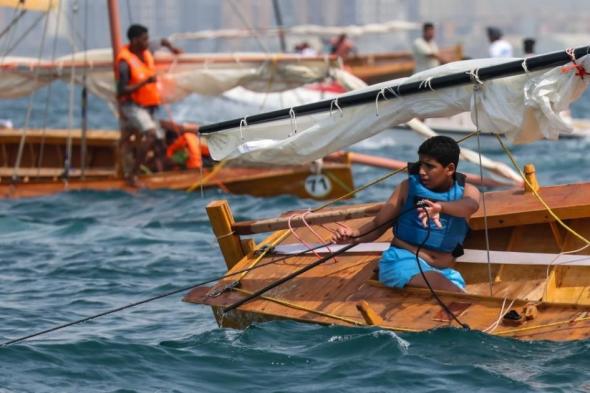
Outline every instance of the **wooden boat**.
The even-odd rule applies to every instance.
[[[118,162],[119,130],[88,130],[85,139],[85,164],[81,165],[82,136],[80,130],[27,130],[27,140],[19,168],[14,170],[22,130],[0,130],[0,198],[11,198],[41,196],[71,190],[112,190],[137,191],[122,179]],[[303,198],[330,199],[344,195],[353,189],[351,165],[347,157],[337,157],[326,163],[320,169],[310,165],[263,167],[213,167],[204,169],[202,173],[198,170],[172,171],[144,175],[139,178],[143,188],[198,191],[201,187],[206,188],[217,187],[227,192],[265,197],[288,194]],[[63,165],[66,154],[68,137],[72,139],[72,167],[81,169],[70,170],[66,178]],[[19,181],[12,182],[15,173]]]
[[[407,51],[385,53],[365,54],[354,55],[344,59],[344,64],[352,74],[363,80],[368,84],[373,84],[410,75],[414,73],[415,67],[415,61],[412,53]],[[452,47],[441,49],[441,54],[451,61],[461,60],[463,57],[462,45],[457,45]]]
[[[375,271],[381,253],[392,239],[389,231],[374,243],[360,245],[296,277],[227,313],[224,309],[260,289],[318,260],[313,253],[288,255],[307,250],[300,242],[318,243],[318,239],[303,226],[301,216],[291,212],[278,219],[234,223],[229,206],[224,201],[214,201],[206,208],[228,268],[226,277],[211,288],[196,288],[183,299],[187,302],[211,306],[220,327],[245,328],[248,324],[278,319],[288,319],[303,322],[349,326],[372,326],[398,332],[417,332],[438,328],[459,326],[438,304],[427,289],[412,288],[396,289],[383,286],[377,280]],[[459,259],[456,267],[468,283],[464,294],[437,291],[440,298],[462,322],[474,329],[500,336],[531,340],[572,340],[590,338],[590,251],[586,249],[576,254],[559,254],[567,250],[577,249],[585,243],[559,226],[533,194],[522,189],[487,193],[486,200],[490,263],[487,262],[483,212],[481,208],[470,220],[471,231],[465,243],[465,255]],[[556,214],[583,237],[590,237],[590,183],[543,187],[538,192]],[[305,220],[324,239],[329,239],[330,233],[319,224],[344,220],[351,228],[360,226],[378,211],[379,205],[360,205],[352,207],[331,209],[306,215]],[[241,236],[274,230],[268,238],[258,244]],[[528,167],[527,176],[534,186],[534,168]],[[261,266],[246,273],[230,275],[257,266]],[[287,231],[288,225],[298,228],[293,232]],[[317,251],[327,256],[326,248]]]

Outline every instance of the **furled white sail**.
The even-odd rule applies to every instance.
[[[278,34],[281,32],[289,36],[332,37],[341,34],[346,34],[350,36],[359,36],[367,34],[382,34],[394,32],[417,30],[421,28],[421,23],[398,20],[393,20],[387,22],[362,25],[336,26],[300,25],[289,27],[264,29],[256,30],[256,33],[260,35],[269,35]],[[219,29],[217,30],[205,30],[193,32],[189,32],[175,33],[169,36],[169,40],[192,40],[228,38],[252,38],[253,34],[252,30],[246,29]]]
[[[578,98],[587,86],[589,79],[578,76],[575,68],[565,66],[485,81],[475,93],[472,85],[448,88],[385,100],[376,95],[375,102],[348,107],[340,111],[337,99],[332,100],[332,111],[299,116],[293,111],[290,118],[257,124],[248,125],[248,118],[243,119],[242,126],[205,135],[214,159],[231,159],[237,163],[260,164],[298,164],[311,161],[370,137],[391,126],[407,122],[414,118],[425,118],[449,116],[470,110],[475,123],[476,110],[480,129],[490,132],[504,134],[517,143],[527,143],[541,138],[556,139],[560,133],[569,133],[573,130],[558,114]],[[354,94],[364,91],[376,91],[403,83],[426,81],[435,77],[462,72],[473,74],[475,82],[478,69],[506,62],[508,59],[480,59],[451,63],[404,78],[375,85],[346,94]],[[590,56],[584,56],[576,62],[590,70]]]
[[[355,78],[339,69],[337,60],[326,57],[309,58],[295,55],[248,53],[233,53],[231,54],[183,54],[179,56],[156,54],[159,87],[165,102],[174,102],[182,99],[192,93],[216,96],[235,87],[240,86],[253,91],[264,92],[275,92],[293,89],[304,84],[320,81],[330,76],[344,85],[352,88],[356,87]],[[0,98],[15,98],[29,95],[37,89],[52,81],[60,79],[68,82],[73,71],[76,83],[82,83],[82,75],[85,74],[88,87],[95,94],[111,102],[115,102],[115,84],[112,67],[112,53],[110,49],[76,53],[59,58],[52,62],[20,57],[5,57],[0,63]]]

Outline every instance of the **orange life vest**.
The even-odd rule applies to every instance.
[[[153,56],[147,49],[142,53],[145,63],[137,56],[130,51],[128,45],[122,48],[117,57],[117,66],[121,61],[125,61],[129,65],[130,71],[130,84],[136,84],[142,82],[147,78],[156,74],[156,70]],[[156,106],[161,103],[160,95],[157,87],[157,83],[148,83],[130,94],[130,99],[138,105],[143,107]],[[119,79],[118,65],[117,68],[117,79]]]
[[[202,154],[208,154],[209,152],[207,146],[201,144],[197,135],[190,133],[184,133],[173,142],[167,149],[166,153],[168,158],[171,158],[175,152],[181,149],[186,149],[188,153],[188,158],[186,162],[186,168],[193,169],[201,168],[202,164]]]

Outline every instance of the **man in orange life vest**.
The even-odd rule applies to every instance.
[[[153,57],[150,51],[150,42],[147,28],[141,25],[131,25],[126,33],[130,43],[123,47],[117,56],[117,94],[121,119],[122,136],[121,141],[121,154],[125,163],[127,151],[130,147],[130,137],[132,132],[139,132],[141,139],[135,161],[131,169],[124,166],[124,175],[130,184],[135,185],[139,169],[145,160],[148,152],[153,149],[155,156],[156,167],[160,172],[163,168],[162,161],[165,147],[163,142],[164,134],[158,123],[154,120],[154,116],[161,102],[160,96],[157,85],[156,69]],[[160,43],[176,54],[182,52],[166,39],[162,39]]]

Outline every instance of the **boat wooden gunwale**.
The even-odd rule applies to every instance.
[[[80,151],[83,139],[81,130],[68,130],[64,129],[48,130],[36,129],[26,130],[27,141],[20,167],[15,172],[14,165],[23,130],[2,129],[0,133],[0,198],[12,198],[44,196],[66,191],[83,190],[120,190],[130,192],[138,191],[138,187],[130,187],[120,175],[118,159],[119,131],[113,130],[87,130],[85,139],[87,160],[82,178]],[[325,162],[319,170],[312,165],[266,167],[236,167],[228,166],[204,168],[202,172],[198,170],[173,170],[139,176],[140,188],[147,189],[190,190],[197,191],[201,188],[219,188],[227,192],[264,197],[288,194],[303,198],[330,199],[340,197],[350,192],[353,187],[351,164],[346,155],[334,157]],[[324,180],[330,182],[331,188],[324,194],[312,195],[307,191],[305,183],[309,177],[317,174],[325,175]],[[72,166],[67,181],[62,178],[64,170],[63,165],[68,137],[73,147]],[[18,181],[11,180],[16,172]],[[41,166],[41,150],[44,150]]]
[[[510,190],[486,193],[489,241],[493,261],[488,265],[485,255],[485,232],[482,224],[483,212],[481,208],[470,220],[471,231],[465,243],[466,255],[459,260],[456,267],[463,275],[467,283],[467,293],[462,294],[437,291],[440,297],[456,314],[459,319],[474,329],[496,335],[528,340],[576,340],[590,337],[590,253],[587,249],[569,256],[569,260],[578,259],[576,264],[556,262],[560,253],[578,248],[585,243],[558,226],[531,192]],[[211,306],[219,326],[245,329],[249,324],[277,319],[287,319],[301,322],[350,326],[370,326],[400,332],[417,332],[444,327],[458,327],[441,308],[428,290],[417,288],[393,289],[376,282],[375,270],[381,252],[362,250],[339,255],[336,262],[325,263],[224,314],[223,309],[265,286],[318,259],[314,254],[295,255],[283,262],[271,263],[286,254],[278,252],[260,255],[280,240],[282,244],[303,247],[298,239],[284,228],[288,216],[296,217],[296,211],[274,220],[273,233],[258,245],[240,236],[266,230],[259,222],[234,223],[229,206],[219,201],[210,204],[208,211],[230,273],[249,268],[256,262],[261,267],[240,277],[228,276],[212,287],[193,289],[183,301]],[[571,227],[586,238],[590,236],[590,202],[586,196],[590,191],[590,183],[541,187],[539,193],[558,215]],[[307,223],[325,239],[330,233],[317,224],[331,215],[333,220],[347,218],[346,225],[358,227],[375,213],[377,204],[365,204],[360,206],[332,209],[323,213],[311,213],[306,216]],[[292,218],[288,224],[294,227],[298,237],[312,245],[319,240]],[[220,226],[221,216],[214,212],[224,208],[227,227]],[[391,242],[391,234],[385,233],[377,242]],[[521,318],[516,321],[506,316],[512,310]],[[500,260],[499,255],[509,258],[511,263]],[[492,296],[488,274],[492,277]],[[529,167],[528,177],[534,179]],[[239,286],[233,283],[239,278]]]

